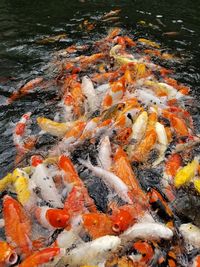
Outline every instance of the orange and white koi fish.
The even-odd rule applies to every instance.
[[[73,128],[72,128],[68,131],[67,132],[64,137],[60,144],[59,145],[63,151],[63,145],[66,151],[68,147],[69,146],[76,142],[77,139],[81,136],[83,132],[85,127],[86,127],[86,122],[80,121],[75,124]]]
[[[45,228],[51,230],[59,228],[64,228],[68,225],[70,217],[66,210],[58,209],[52,209],[47,206],[43,206],[41,207],[36,207],[35,210],[35,216],[40,224]]]
[[[31,116],[31,112],[27,112],[29,113],[24,114],[21,118],[19,122],[16,124],[13,135],[15,146],[21,151],[23,151],[25,149],[24,144],[24,139],[23,139],[25,134],[27,125],[29,122]]]
[[[121,79],[114,82],[110,83],[110,88],[104,98],[103,101],[102,105],[103,109],[104,110],[110,107],[115,104],[122,99],[123,96],[125,92],[125,87],[122,79]]]
[[[68,206],[70,209],[72,204],[71,201],[73,202],[77,199],[79,199],[79,196],[83,197],[85,205],[87,206],[89,210],[94,211],[96,211],[96,208],[93,200],[89,195],[87,189],[84,184],[83,182],[78,175],[78,174],[75,169],[73,164],[68,156],[62,155],[59,160],[59,165],[60,169],[64,171],[64,174],[63,181],[66,186],[70,185],[70,184],[74,186],[70,194],[72,198],[65,200],[68,202],[65,202],[65,208],[66,210]],[[67,201],[70,200],[69,202]]]
[[[137,253],[136,255],[133,254],[129,256],[132,260],[134,263],[138,263],[139,264],[135,266],[137,267],[141,266],[147,266],[147,264],[149,264],[152,259],[154,255],[154,251],[152,247],[152,245],[147,242],[143,241],[138,241],[133,244],[134,251],[135,249]]]
[[[90,170],[96,175],[104,181],[107,186],[115,191],[118,195],[121,198],[125,201],[130,204],[133,203],[131,199],[128,194],[129,190],[127,185],[117,176],[113,173],[96,166],[93,166],[89,160],[87,161],[85,161],[81,159],[79,159],[79,162]]]

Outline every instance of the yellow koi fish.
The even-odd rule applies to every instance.
[[[194,160],[190,163],[179,170],[176,175],[174,179],[174,183],[175,187],[179,187],[187,183],[192,180],[193,176],[194,177],[198,167],[199,162],[198,161],[195,157]]]

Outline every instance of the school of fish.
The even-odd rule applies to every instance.
[[[132,38],[126,35],[118,28],[112,28],[106,37],[95,42],[91,45],[73,45],[57,52],[54,64],[58,70],[54,81],[48,81],[43,77],[38,77],[28,82],[11,95],[7,101],[8,105],[35,90],[40,90],[54,84],[58,96],[57,111],[51,118],[37,117],[38,134],[32,134],[30,129],[32,112],[25,113],[13,128],[13,138],[17,153],[15,163],[16,168],[0,180],[0,190],[2,202],[2,216],[0,220],[0,227],[4,234],[0,241],[0,267],[8,266],[31,267],[41,266],[108,267],[183,266],[200,267],[200,229],[192,221],[183,223],[176,213],[176,209],[173,203],[179,189],[193,190],[196,195],[200,194],[200,157],[191,152],[200,142],[200,137],[195,129],[192,117],[187,110],[187,103],[194,100],[189,94],[190,88],[174,79],[174,71],[155,63],[155,58],[162,62],[178,60],[175,56],[163,51],[160,44],[144,38]],[[55,137],[55,143],[49,150],[42,153],[35,148],[38,141],[43,135]],[[158,186],[145,186],[145,170],[153,170],[159,174]],[[24,157],[28,158],[29,165],[20,166],[20,162]]]

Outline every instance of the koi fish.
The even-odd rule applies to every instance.
[[[67,253],[67,255],[62,258],[62,262],[63,266],[67,264],[68,264],[73,267],[78,267],[81,265],[97,265],[102,262],[103,262],[113,253],[117,250],[120,245],[121,241],[119,237],[114,236],[110,235],[105,235],[107,236],[100,237],[90,242],[84,243],[86,244],[81,245]]]
[[[156,43],[147,39],[143,38],[139,38],[137,41],[151,47],[160,48],[160,46]]]
[[[157,213],[160,217],[168,221],[169,219],[170,221],[173,217],[173,213],[168,204],[164,199],[160,193],[156,190],[152,188],[148,191],[149,202],[151,206]]]
[[[153,167],[157,166],[159,164],[163,161],[164,161],[165,155],[165,151],[167,150],[168,142],[167,134],[165,128],[161,123],[157,122],[156,121],[155,128],[156,132],[159,145],[159,156],[157,160],[153,163]]]
[[[138,262],[142,266],[146,264],[149,264],[152,259],[154,255],[154,251],[152,247],[148,242],[142,241],[138,241],[133,244],[134,251],[135,249],[137,253],[135,256],[134,254],[130,255],[130,257],[132,260],[132,261],[137,263]]]
[[[10,245],[11,245],[21,253],[23,257],[28,256],[31,254],[32,250],[32,242],[30,237],[31,231],[31,225],[30,220],[27,215],[25,211],[18,201],[7,195],[6,195],[3,200],[3,214],[5,222],[5,231],[7,240]]]
[[[142,162],[146,159],[150,151],[151,151],[155,144],[157,139],[157,135],[155,130],[153,129],[149,131],[148,131],[145,136],[144,138],[136,148],[134,152],[132,153],[131,157],[131,161],[135,161]]]
[[[137,141],[138,142],[140,142],[143,137],[144,133],[145,135],[148,119],[148,115],[146,111],[143,111],[137,118],[132,127],[132,133],[131,138]]]
[[[96,166],[93,166],[89,160],[87,161],[85,161],[81,159],[79,159],[79,162],[90,170],[96,175],[102,179],[108,186],[110,188],[114,189],[115,192],[125,201],[130,204],[132,203],[132,201],[129,196],[128,193],[128,188],[126,184],[117,176],[113,173]]]
[[[94,239],[107,235],[113,235],[114,233],[112,227],[112,222],[108,215],[101,213],[87,213],[82,215],[83,224],[84,228],[90,236]]]
[[[73,201],[73,202],[78,199],[82,198],[83,196],[84,202],[91,211],[96,211],[96,208],[93,200],[89,195],[87,189],[84,184],[83,182],[78,175],[69,157],[62,155],[59,160],[59,166],[64,172],[64,178],[63,180],[65,185],[72,184],[74,187],[71,192],[72,200],[70,197],[65,203],[65,209],[68,207],[71,207],[72,203],[71,201]],[[69,203],[68,201],[69,199],[70,201]]]
[[[122,80],[120,80],[110,83],[110,88],[105,96],[103,100],[102,106],[104,110],[110,107],[115,104],[120,100],[121,100],[125,92],[125,88]]]
[[[37,122],[40,128],[44,131],[51,134],[52,135],[60,137],[63,137],[70,128],[74,126],[74,124],[73,122],[63,123],[56,122],[46,118],[42,117],[38,117],[37,120]]]
[[[24,207],[30,211],[36,205],[36,201],[37,199],[35,193],[33,192],[31,182],[27,173],[18,168],[16,169],[15,169],[12,175],[13,182],[13,186],[17,195],[17,198],[18,200],[23,206]]]
[[[57,236],[56,240],[53,245],[55,245],[55,247],[63,248],[68,249],[73,248],[71,247],[79,245],[84,244],[84,241],[79,237],[78,230],[76,229],[71,229],[69,230],[64,230]]]
[[[193,259],[191,267],[200,267],[200,255],[198,255]]]
[[[61,208],[63,207],[63,204],[61,200],[61,197],[58,192],[55,186],[51,173],[45,165],[46,164],[42,163],[36,166],[33,174],[31,177],[32,182],[39,188],[40,192],[41,195],[44,200],[52,206],[58,208],[58,207]]]
[[[194,177],[196,172],[197,172],[198,165],[199,163],[197,158],[193,158],[195,159],[190,163],[184,167],[179,170],[174,178],[174,185],[177,187],[179,187],[186,184],[186,183],[190,182],[193,177]]]
[[[182,235],[185,241],[186,242],[190,244],[196,248],[200,248],[200,229],[196,226],[191,223],[187,223],[185,224],[181,224],[181,226],[179,228],[180,232]]]
[[[112,154],[110,141],[108,136],[105,136],[100,142],[100,144],[98,156],[99,165],[103,167],[104,169],[109,171],[111,167],[112,163],[112,161],[111,154]]]
[[[39,78],[36,78],[28,82],[24,85],[16,92],[15,92],[11,95],[7,101],[8,104],[10,104],[14,101],[23,96],[27,94],[31,91],[36,88],[43,82],[43,78],[41,77],[37,77]]]
[[[14,250],[8,243],[4,241],[0,241],[0,265],[1,267],[6,266],[14,265],[17,261],[18,260],[18,256],[16,252]]]
[[[81,85],[83,93],[87,99],[88,104],[89,108],[89,110],[91,113],[95,111],[96,110],[98,105],[97,100],[96,92],[95,92],[93,84],[91,80],[86,76],[84,76],[82,80],[82,85]]]
[[[119,234],[125,231],[126,230],[135,223],[138,219],[142,217],[143,213],[143,211],[140,204],[136,203],[133,204],[135,205],[125,205],[118,207],[116,207],[112,208],[112,214],[110,217],[112,221],[112,230],[115,232],[113,233]]]
[[[64,228],[68,225],[69,221],[69,215],[66,210],[56,209],[52,209],[47,206],[44,206],[40,207],[36,207],[35,212],[35,216],[40,224],[45,228],[51,230],[59,228]]]
[[[158,223],[139,223],[135,224],[129,228],[123,233],[120,236],[122,240],[131,241],[135,239],[140,239],[155,240],[164,239],[169,240],[172,238],[173,234],[172,230],[165,226],[165,225]]]
[[[131,166],[129,162],[128,156],[126,154],[123,150],[123,149],[119,147],[116,151],[115,155],[114,156],[114,162],[113,169],[115,173],[128,187],[131,194],[130,194],[133,200],[136,199],[137,199],[140,204],[145,206],[147,204],[146,197],[139,184]]]
[[[65,249],[61,248],[46,248],[34,253],[28,257],[22,262],[19,265],[19,267],[31,267],[29,266],[35,267],[42,266],[47,263],[49,267],[50,266],[55,266],[55,265],[65,253]]]
[[[4,191],[8,186],[9,185],[12,183],[12,175],[13,174],[9,173],[7,175],[0,180],[0,192]]]

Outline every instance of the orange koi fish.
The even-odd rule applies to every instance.
[[[155,129],[153,129],[147,132],[145,137],[144,138],[136,148],[131,157],[131,161],[135,161],[142,162],[146,159],[150,151],[151,151],[155,144],[157,139],[157,135]]]
[[[104,110],[117,103],[117,101],[121,100],[123,96],[125,91],[124,83],[121,79],[114,82],[110,83],[110,88],[107,93],[104,99],[102,104],[103,110]]]
[[[13,93],[7,101],[8,104],[10,104],[14,101],[27,94],[38,86],[43,82],[43,78],[41,77],[37,77],[39,78],[36,78],[28,82],[23,86],[16,92]]]
[[[34,253],[30,256],[25,259],[20,265],[19,263],[19,267],[36,267],[41,266],[46,263],[56,264],[56,260],[57,262],[65,253],[65,249],[59,248],[53,247],[55,248],[46,248],[40,251]]]
[[[138,241],[133,244],[134,251],[135,250],[137,251],[139,255],[141,255],[140,259],[137,261],[137,257],[136,260],[133,258],[134,263],[135,261],[138,262],[139,263],[138,267],[143,266],[149,266],[146,264],[149,264],[152,259],[154,255],[154,251],[152,247],[148,242],[142,241]]]
[[[32,243],[30,238],[31,230],[31,223],[25,211],[18,201],[7,195],[6,195],[3,200],[3,214],[5,222],[5,229],[6,237],[9,243],[15,247],[21,253],[24,258],[24,256],[28,256],[31,254],[32,248]]]
[[[64,172],[65,173],[64,178],[64,183],[68,184],[72,184],[78,188],[82,188],[81,189],[84,193],[84,198],[90,210],[96,210],[96,208],[93,200],[89,195],[87,190],[83,182],[78,175],[69,157],[62,155],[59,160],[59,166]],[[65,206],[66,208],[66,203]]]
[[[113,229],[112,228],[112,222],[108,215],[101,213],[88,213],[82,215],[83,221],[83,225],[84,227],[93,239],[99,238],[99,237],[107,235],[113,235],[114,233]]]
[[[51,230],[57,228],[65,228],[68,224],[70,216],[69,215],[66,210],[56,209],[52,209],[47,206],[42,206],[44,207],[37,207],[35,210],[35,216],[40,224],[44,227]]]
[[[118,207],[114,202],[113,204],[111,203],[110,207],[112,210],[112,214],[110,217],[112,221],[112,230],[117,234],[119,234],[125,231],[126,230],[136,222],[144,213],[144,212],[141,206],[138,202],[136,202],[132,205],[125,205]]]
[[[193,260],[191,267],[200,267],[200,255],[197,255]]]
[[[135,175],[131,166],[127,155],[121,147],[119,147],[116,151],[116,152],[114,156],[114,161],[113,170],[116,174],[117,176],[121,178],[121,179],[129,188],[131,197],[134,199],[136,199],[143,204],[147,204],[147,200],[145,195],[140,186]]]
[[[165,170],[166,174],[172,176],[170,177],[175,177],[176,174],[178,170],[182,165],[182,159],[180,155],[178,154],[172,154],[168,159],[165,166]]]
[[[14,250],[7,242],[1,241],[0,242],[0,267],[8,266],[13,265],[17,262],[18,258],[18,256],[16,252]]]

